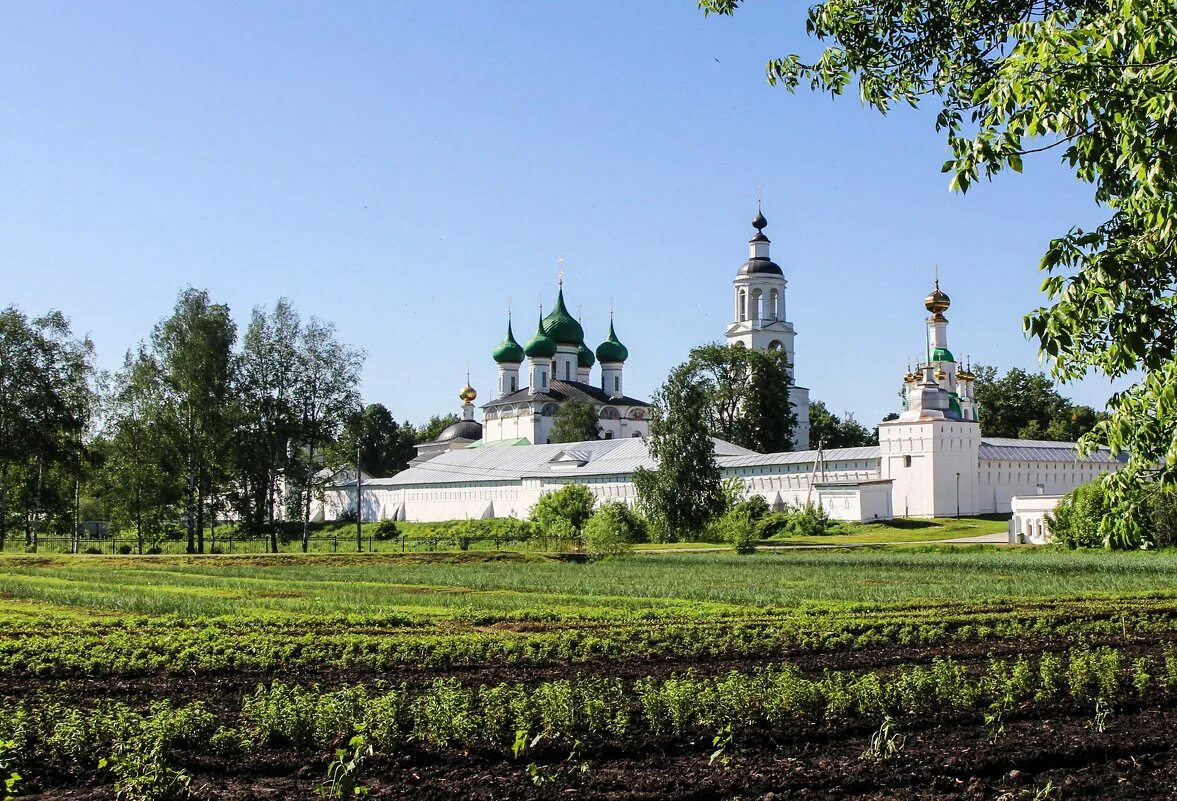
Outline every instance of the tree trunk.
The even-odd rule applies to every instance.
[[[312,497],[313,485],[313,474],[304,475],[305,493],[305,499],[303,505],[303,520],[302,549],[305,554],[308,551],[309,541],[309,534],[310,512]],[[307,470],[314,470],[313,455],[313,444],[308,447],[307,466]]]
[[[5,546],[7,535],[8,491],[9,462],[6,459],[0,467],[0,552],[3,552]]]
[[[43,453],[38,455],[37,464],[37,476],[36,487],[34,497],[34,502],[32,522],[31,542],[34,552],[37,551],[39,540],[39,528],[41,508],[41,497],[43,481],[44,463]]]
[[[204,504],[205,496],[202,479],[197,482],[196,517],[197,552],[204,554]]]
[[[271,464],[268,479],[267,498],[271,551],[276,554],[278,551],[278,547],[275,518],[275,503],[276,477],[277,462],[272,450],[271,455]]]
[[[187,487],[187,504],[186,502],[188,543],[187,550],[189,554],[195,552],[195,511],[194,507],[195,489],[195,451],[192,410],[189,403],[188,416],[188,464]]]

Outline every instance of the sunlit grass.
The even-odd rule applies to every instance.
[[[172,614],[188,617],[323,614],[383,614],[446,617],[491,613],[502,616],[546,614],[597,617],[613,612],[786,609],[815,604],[890,604],[917,601],[934,602],[1173,592],[1177,556],[1164,553],[1089,553],[1036,550],[897,551],[872,549],[853,551],[767,551],[743,557],[725,553],[684,553],[649,555],[581,564],[550,560],[476,562],[463,564],[417,560],[403,564],[362,560],[284,559],[278,564],[259,564],[231,558],[176,559],[50,558],[31,563],[0,559],[0,596],[27,604],[45,604],[46,608],[129,614]]]

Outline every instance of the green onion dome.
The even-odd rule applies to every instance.
[[[625,362],[628,357],[628,350],[618,339],[615,332],[612,319],[611,318],[608,336],[605,342],[598,346],[596,353],[597,359],[603,363],[614,363]]]
[[[578,353],[578,367],[586,369],[593,367],[596,361],[593,353],[582,340],[579,346]]]
[[[525,356],[524,350],[517,342],[513,336],[512,327],[509,319],[508,326],[508,330],[505,339],[497,345],[492,354],[494,361],[500,364],[508,363],[519,364],[524,360]]]
[[[551,359],[557,353],[557,344],[548,335],[545,329],[544,319],[540,318],[536,334],[527,342],[524,351],[527,357],[534,358]]]
[[[565,305],[561,287],[558,293],[556,303],[552,311],[543,321],[545,330],[548,336],[560,345],[579,345],[584,339],[583,329],[579,322],[570,315]]]
[[[951,362],[955,363],[955,359],[952,353],[947,348],[937,347],[932,350],[929,361],[934,362]]]

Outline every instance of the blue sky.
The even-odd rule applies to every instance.
[[[896,406],[900,377],[924,343],[922,298],[931,287],[933,263],[942,264],[942,287],[953,297],[949,338],[955,354],[1002,367],[1036,368],[1036,349],[1021,333],[1021,315],[1042,303],[1037,263],[1050,237],[1100,219],[1088,187],[1076,183],[1051,153],[1026,162],[1026,173],[952,195],[939,168],[947,155],[929,109],[880,116],[857,101],[767,87],[762,66],[770,56],[818,50],[804,35],[804,4],[752,2],[734,18],[705,18],[690,0],[631,3],[455,2],[36,4],[7,5],[0,34],[0,144],[6,165],[0,187],[0,299],[35,313],[58,307],[96,341],[101,366],[110,368],[168,312],[183,285],[205,288],[245,326],[251,307],[287,296],[302,313],[334,321],[343,339],[368,349],[363,394],[411,421],[455,409],[466,369],[485,400],[496,383],[489,352],[502,336],[510,302],[521,341],[532,333],[539,300],[554,298],[557,256],[564,256],[568,305],[581,308],[591,346],[605,337],[611,301],[619,335],[630,349],[626,390],[647,397],[691,346],[720,338],[731,314],[731,278],[745,256],[760,185],[775,259],[786,271],[788,315],[797,328],[797,379],[816,397],[870,425]],[[1109,385],[1096,378],[1063,391],[1102,408]]]

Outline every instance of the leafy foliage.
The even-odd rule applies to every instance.
[[[1057,505],[1053,514],[1047,516],[1047,522],[1055,542],[1072,549],[1102,547],[1106,541],[1101,533],[1104,519],[1109,512],[1109,501],[1106,487],[1102,481],[1097,480],[1080,486],[1068,493]]]
[[[809,422],[810,426],[809,447],[814,450],[819,447],[834,448],[860,447],[878,444],[877,432],[873,433],[859,423],[848,413],[842,419],[830,411],[822,401],[811,401],[809,405]]]
[[[553,419],[553,426],[550,436],[550,442],[557,443],[579,442],[598,439],[600,435],[598,429],[599,423],[596,409],[591,403],[578,401],[566,401],[560,405]]]
[[[585,524],[583,531],[586,550],[591,554],[601,556],[619,555],[629,552],[633,543],[644,541],[647,537],[645,521],[627,505],[620,502],[613,501],[603,503],[594,515]]]
[[[1092,431],[1097,422],[1108,417],[1089,406],[1074,404],[1058,392],[1053,381],[1044,374],[1032,374],[1015,367],[999,378],[996,367],[978,364],[973,371],[976,376],[975,395],[980,407],[980,425],[983,436],[1076,442],[1084,435]]]
[[[660,541],[697,538],[712,519],[724,509],[724,502],[719,469],[715,459],[714,444],[708,426],[708,392],[700,382],[694,379],[688,363],[672,369],[666,383],[654,394],[648,448],[656,463],[655,469],[638,468],[632,477],[640,508],[650,522],[652,537]]]
[[[1107,478],[1112,513],[1103,520],[1102,533],[1123,548],[1141,543],[1146,519],[1138,490],[1157,475],[1166,485],[1177,479],[1177,305],[1171,302],[1177,275],[1177,138],[1171,134],[1177,122],[1177,27],[1171,23],[1177,8],[1171,0],[1156,3],[1017,0],[979,4],[971,1],[886,3],[878,0],[827,0],[809,8],[807,31],[828,45],[814,62],[793,54],[767,63],[768,80],[792,91],[802,84],[839,96],[854,82],[863,102],[885,113],[895,102],[915,106],[928,97],[940,101],[935,127],[944,133],[953,156],[941,168],[951,175],[950,188],[964,192],[978,180],[1008,170],[1021,172],[1025,156],[1054,150],[1082,183],[1092,184],[1093,198],[1109,216],[1093,229],[1074,227],[1051,242],[1039,265],[1046,274],[1042,287],[1051,303],[1027,315],[1024,328],[1037,339],[1055,377],[1066,382],[1095,371],[1116,379],[1144,370],[1144,379],[1110,400],[1110,413],[1083,442],[1086,448],[1101,443],[1130,454],[1126,468]],[[733,14],[741,0],[698,0],[707,13]]]
[[[548,536],[567,536],[570,529],[573,536],[580,532],[593,513],[595,498],[590,490],[582,484],[567,483],[558,490],[543,494],[531,511],[530,518],[537,531]]]

